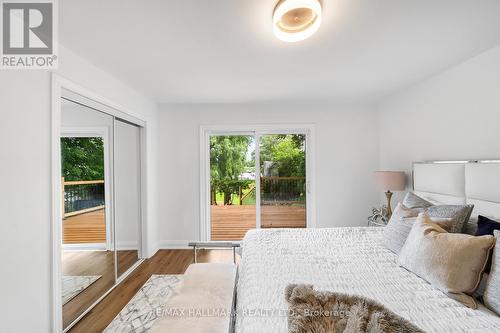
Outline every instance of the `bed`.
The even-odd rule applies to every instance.
[[[378,244],[384,228],[366,227],[349,228],[253,230],[247,233],[242,243],[243,255],[240,265],[237,289],[237,313],[235,327],[237,333],[264,332],[287,332],[287,305],[284,295],[285,287],[291,283],[304,283],[314,285],[315,289],[351,293],[375,299],[391,310],[415,324],[427,332],[500,332],[500,318],[482,305],[476,310],[470,309],[450,298],[414,274],[396,265],[396,255]],[[462,203],[473,202],[478,208],[472,217],[482,214],[498,218],[500,210],[500,191],[495,188],[500,182],[491,180],[500,180],[500,163],[419,163],[414,165],[413,190],[436,203]]]

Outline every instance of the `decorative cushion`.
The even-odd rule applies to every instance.
[[[405,242],[419,213],[418,210],[407,208],[403,203],[398,203],[398,204],[383,232],[381,241],[383,246],[397,254],[399,253]],[[451,228],[452,219],[442,218],[433,219],[433,222],[440,224],[446,231]]]
[[[421,213],[417,218],[399,255],[398,260],[399,265],[413,272],[447,294],[452,298],[471,308],[477,308],[477,303],[471,295],[478,286],[490,252],[495,243],[495,238],[491,236],[473,236],[455,233],[449,233],[431,220],[427,214]]]
[[[478,218],[478,225],[475,236],[490,235],[494,235],[494,230],[500,230],[500,222],[495,221],[481,215],[479,215]]]
[[[450,218],[453,220],[451,228],[445,228],[447,231],[456,233],[464,231],[467,227],[467,223],[471,215],[474,205],[435,205],[412,192],[408,192],[403,200],[403,205],[408,208],[415,209],[420,212],[427,212],[427,214],[433,218]]]
[[[448,218],[452,219],[451,227],[446,231],[453,233],[461,233],[465,227],[469,219],[473,209],[474,205],[437,205],[426,208],[425,211],[426,213],[433,218]]]
[[[419,214],[416,211],[409,209],[399,202],[383,232],[381,241],[382,245],[394,253],[398,254],[404,244],[414,222],[414,218]]]
[[[484,303],[489,309],[500,315],[500,240],[500,231],[495,229],[494,233],[498,246],[496,246],[493,252],[492,260],[492,264],[490,272],[488,276],[483,297]]]
[[[424,208],[429,207],[434,205],[430,202],[424,199],[412,192],[408,192],[405,196],[403,200],[403,205],[409,208]]]
[[[473,234],[477,236],[488,235],[492,235],[494,234],[494,230],[500,230],[500,223],[485,217],[479,214],[477,222],[477,227],[475,233]],[[489,273],[491,268],[491,258],[492,260],[491,256],[490,258],[485,269],[485,273]]]

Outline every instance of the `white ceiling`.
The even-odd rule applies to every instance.
[[[308,40],[293,44],[281,42],[272,35],[271,15],[276,0],[154,0],[147,1],[118,0],[60,0],[60,36],[62,44],[159,102],[172,103],[232,102],[236,103],[291,100],[357,101],[364,102],[374,101],[476,55],[500,43],[500,0],[324,0],[323,23],[318,32]]]

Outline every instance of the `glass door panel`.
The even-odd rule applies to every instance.
[[[261,228],[306,228],[306,136],[302,134],[266,134],[260,136],[259,150],[260,154],[260,196]]]
[[[118,277],[124,273],[139,260],[140,238],[141,204],[141,185],[140,180],[141,170],[140,137],[140,128],[136,126],[115,118],[114,127],[114,133],[115,137],[114,144],[115,168],[115,237],[117,264],[117,273]]]
[[[210,139],[210,212],[211,240],[241,240],[247,231],[256,227],[255,170],[255,138],[251,135],[212,135]]]
[[[112,239],[111,196],[112,152],[113,117],[90,108],[62,98],[61,105],[61,176],[62,248],[61,255],[62,263],[62,307],[63,327],[65,328],[75,320],[89,307],[115,284],[115,255]]]

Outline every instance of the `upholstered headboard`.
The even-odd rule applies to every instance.
[[[473,204],[474,208],[467,231],[472,232],[476,227],[478,215],[486,216],[495,220],[500,220],[500,160],[489,160],[485,161],[416,162],[413,165],[413,190],[416,194],[433,203],[438,204]]]

